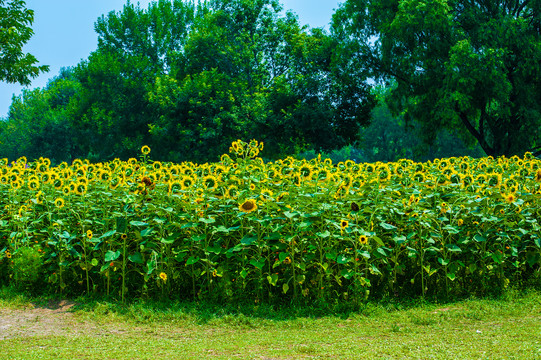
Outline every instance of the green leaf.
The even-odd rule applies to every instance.
[[[191,256],[190,256],[186,262],[186,265],[192,265],[198,262],[200,259],[199,257]]]
[[[289,289],[289,285],[286,283],[284,283],[282,287],[283,293],[285,294],[287,293]]]
[[[397,227],[393,225],[383,222],[381,222],[380,225],[383,229],[388,230],[393,230],[397,229]]]
[[[371,238],[376,241],[376,243],[380,246],[385,246],[383,240],[376,236],[372,236]]]
[[[152,233],[153,229],[154,228],[147,228],[143,230],[140,233],[142,237],[144,237],[148,236]]]
[[[259,259],[261,260],[256,261],[255,259],[251,259],[249,263],[254,266],[260,270],[262,270],[265,264],[265,259],[263,258]]]
[[[149,224],[144,222],[138,221],[130,221],[130,225],[137,226],[146,226]]]
[[[93,266],[97,266],[98,264],[98,259],[94,258],[93,258],[91,262],[92,267]]]
[[[340,264],[345,264],[351,261],[352,259],[343,254],[339,255],[338,255],[336,259],[336,262]]]
[[[243,237],[240,242],[241,242],[241,244],[248,246],[252,244],[257,241],[257,237],[255,236],[253,236],[247,235]]]
[[[103,234],[100,238],[100,239],[103,238],[109,237],[115,234],[116,234],[117,231],[116,230],[112,230],[110,231],[109,231]]]
[[[248,273],[244,268],[240,273],[240,276],[244,279],[247,277]]]
[[[207,218],[200,218],[199,221],[204,223],[207,224],[211,224],[216,222],[217,221],[213,218],[209,218],[211,217]]]
[[[289,256],[289,253],[285,252],[281,252],[278,257],[281,263],[282,262]]]
[[[353,275],[353,273],[347,269],[343,269],[341,272],[341,276],[347,279],[350,279]]]
[[[452,244],[447,244],[446,247],[449,251],[454,252],[462,252],[461,248],[456,245]]]
[[[329,237],[332,234],[327,230],[323,231],[325,232],[317,232],[316,235],[320,237],[325,238]]]
[[[484,237],[478,234],[476,234],[473,239],[477,242],[486,242],[487,239]]]
[[[454,281],[456,277],[457,276],[453,273],[447,273],[447,277],[452,281]]]
[[[278,274],[273,274],[268,276],[267,275],[267,279],[270,285],[271,284],[272,286],[276,286],[278,279]]]
[[[438,257],[437,261],[443,266],[447,266],[449,264],[450,260],[441,258],[442,257]]]
[[[121,253],[120,251],[112,252],[114,251],[109,250],[105,255],[105,262],[109,262],[114,261],[118,259]]]
[[[498,264],[501,264],[503,261],[503,253],[496,251],[491,254],[492,259]]]
[[[145,263],[144,262],[143,258],[141,254],[142,253],[136,252],[135,253],[128,256],[128,260],[134,263],[141,264]]]
[[[285,211],[284,214],[284,215],[290,219],[292,219],[294,217],[299,215],[300,213],[296,211],[294,212]]]

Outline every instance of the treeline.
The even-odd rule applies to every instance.
[[[81,158],[99,161],[137,156],[142,145],[150,145],[155,160],[204,162],[217,160],[235,139],[257,139],[265,143],[264,157],[272,159],[292,154],[309,155],[318,152],[365,161],[389,161],[404,157],[420,160],[453,155],[485,155],[479,147],[469,150],[478,143],[487,151],[500,135],[481,122],[483,113],[470,106],[463,117],[472,115],[473,126],[481,127],[485,141],[459,123],[462,115],[452,113],[453,109],[461,111],[469,99],[454,89],[449,98],[457,97],[460,107],[447,103],[441,112],[429,110],[427,101],[418,90],[412,95],[405,91],[419,86],[418,69],[409,78],[386,75],[363,44],[370,43],[376,48],[382,43],[366,40],[377,35],[383,41],[385,34],[375,28],[362,32],[358,27],[368,23],[358,22],[364,10],[349,0],[335,14],[329,31],[301,25],[293,12],[284,12],[278,0],[211,0],[203,3],[178,0],[157,0],[145,9],[128,2],[120,12],[112,12],[99,18],[95,24],[98,40],[98,47],[88,58],[72,68],[65,68],[43,88],[25,91],[13,99],[7,118],[0,122],[0,157],[16,158],[23,155],[29,158],[48,157],[57,162]],[[529,137],[520,136],[523,147],[537,144],[529,129],[539,122],[538,104],[533,107],[523,101],[531,109],[520,118],[530,121],[523,129]],[[494,114],[504,105],[491,101],[482,103]],[[427,91],[434,93],[429,79],[421,79]],[[500,150],[519,152],[524,148],[515,146]],[[514,139],[508,134],[503,138],[508,142]],[[373,80],[385,86],[375,88]],[[393,72],[399,64],[389,64]],[[412,82],[408,88],[404,79]]]

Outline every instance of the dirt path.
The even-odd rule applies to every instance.
[[[51,302],[45,306],[34,306],[22,309],[10,309],[0,308],[0,340],[8,339],[18,337],[30,337],[54,335],[66,335],[70,334],[74,335],[91,332],[98,335],[103,331],[98,325],[76,320],[73,314],[69,311],[75,304],[67,301],[60,301],[58,302]]]

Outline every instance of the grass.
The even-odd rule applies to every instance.
[[[290,306],[279,309],[268,306],[225,306],[191,303],[136,303],[128,305],[80,298],[70,310],[63,331],[10,337],[0,340],[0,359],[235,359],[510,359],[541,359],[541,292],[510,292],[497,298],[458,300],[446,303],[429,303],[415,300],[366,303],[356,310]],[[0,294],[0,312],[34,308],[46,308],[51,299],[32,299],[3,290]]]

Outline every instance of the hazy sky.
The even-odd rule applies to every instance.
[[[24,46],[24,51],[33,54],[37,58],[41,65],[50,65],[50,71],[35,79],[29,88],[44,87],[49,79],[57,75],[61,67],[74,66],[87,57],[97,46],[97,35],[94,31],[94,23],[98,17],[113,10],[120,11],[127,0],[26,0],[26,7],[35,11],[35,19],[32,27],[35,33],[31,40]],[[327,27],[335,10],[344,0],[280,0],[285,10],[291,10],[297,14],[302,25],[307,24],[311,27]],[[22,87],[18,85],[8,84],[0,81],[0,117],[6,117],[12,96],[20,94]],[[132,4],[138,2],[145,9],[152,0],[132,0]]]

